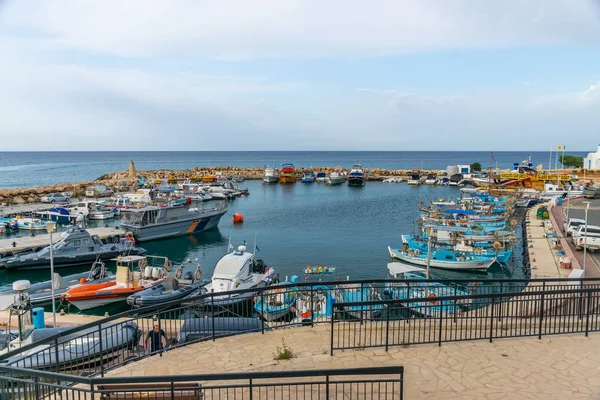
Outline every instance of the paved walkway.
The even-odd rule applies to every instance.
[[[180,374],[337,368],[348,368],[395,365],[405,365],[405,399],[412,399],[584,399],[600,397],[600,353],[592,349],[600,349],[600,334],[591,334],[587,339],[583,334],[545,337],[541,340],[530,338],[496,340],[491,344],[485,340],[429,345],[391,348],[387,353],[382,349],[368,349],[357,351],[337,351],[329,357],[329,326],[298,328],[218,339],[214,342],[203,342],[167,352],[161,358],[154,356],[110,372],[107,376],[163,376]],[[282,340],[294,351],[297,357],[286,361],[275,361],[273,357],[277,346],[281,346]]]

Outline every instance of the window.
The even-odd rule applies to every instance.
[[[446,255],[446,260],[453,260],[453,259],[452,255]]]
[[[79,240],[75,240],[72,242],[72,246],[75,247],[79,246],[81,245],[81,241]]]

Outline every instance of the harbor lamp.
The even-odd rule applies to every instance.
[[[588,211],[590,203],[591,202],[584,202],[585,221],[584,240],[584,251],[583,266],[584,278],[585,276],[586,267],[587,249],[587,238],[588,218]]]
[[[55,302],[54,279],[53,244],[53,234],[56,228],[56,222],[46,222],[46,229],[50,236],[50,260],[51,282],[52,309],[53,319],[53,327],[56,327],[56,313]]]

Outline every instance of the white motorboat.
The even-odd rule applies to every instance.
[[[18,217],[14,219],[13,218],[11,226],[21,230],[46,230],[45,222],[40,219],[36,218],[28,218]]]
[[[583,196],[583,191],[580,187],[576,187],[573,185],[563,187],[550,183],[546,183],[544,187],[544,192],[541,193],[541,199],[544,200],[551,199],[555,197],[561,197],[565,196],[570,197],[578,197]]]
[[[420,185],[421,183],[421,178],[420,174],[416,173],[412,173],[414,174],[411,174],[407,182],[409,186],[410,185]]]
[[[336,185],[343,184],[345,181],[345,176],[344,176],[338,171],[332,171],[326,181],[327,185]]]
[[[95,201],[89,201],[85,200],[80,202],[74,207],[68,209],[72,215],[76,215],[81,214],[88,219],[93,220],[102,220],[109,219],[113,218],[119,214],[119,209],[112,207],[108,207]]]
[[[266,166],[264,170],[263,177],[263,182],[266,183],[275,183],[279,182],[279,172],[278,170],[271,167]]]
[[[424,182],[424,184],[429,185],[434,185],[436,184],[438,180],[436,176],[433,174],[428,174]]]
[[[223,256],[216,264],[211,281],[201,288],[201,292],[193,293],[190,297],[205,293],[217,293],[234,292],[220,296],[218,295],[214,297],[214,304],[219,306],[236,304],[243,301],[250,300],[255,294],[255,292],[245,292],[240,294],[234,293],[237,291],[263,287],[271,285],[276,275],[274,267],[267,267],[262,260],[254,260],[254,254],[246,251],[246,245],[241,245],[234,251]],[[205,302],[205,306],[210,306],[209,302]]]

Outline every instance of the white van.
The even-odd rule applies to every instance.
[[[564,224],[564,231],[565,237],[571,236],[577,229],[580,225],[584,225],[586,220],[574,218],[569,218]]]
[[[589,250],[595,250],[600,249],[600,226],[591,225],[587,225],[587,233],[585,225],[581,225],[573,232],[572,239],[572,243],[575,244],[577,250],[581,250],[584,246]]]

